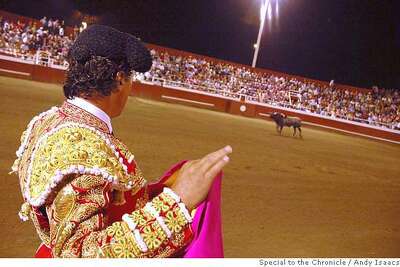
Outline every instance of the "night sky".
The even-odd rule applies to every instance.
[[[287,73],[328,81],[332,79],[339,83],[365,87],[377,86],[400,89],[400,0],[279,0],[279,18],[276,14],[276,0],[272,0],[272,19],[268,21],[263,33],[259,57],[257,66]],[[56,18],[63,18],[70,26],[75,22],[72,16],[75,10],[88,14],[98,16],[103,24],[107,24],[136,35],[147,42],[249,65],[251,64],[259,26],[259,14],[260,0],[143,0],[139,1],[117,0],[0,0],[0,7],[5,10],[27,16],[39,18],[45,15]]]

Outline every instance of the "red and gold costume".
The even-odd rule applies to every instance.
[[[17,157],[12,170],[18,173],[21,189],[25,201],[19,214],[22,219],[31,219],[43,244],[39,249],[36,256],[49,257],[161,257],[178,256],[193,237],[191,222],[192,218],[182,202],[170,189],[163,186],[149,187],[131,153],[122,142],[110,133],[106,123],[90,113],[68,102],[64,102],[60,108],[55,107],[34,118],[21,138],[21,145],[17,152]]]

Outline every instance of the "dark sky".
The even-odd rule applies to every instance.
[[[260,67],[327,81],[334,79],[338,83],[366,87],[377,86],[400,89],[400,0],[279,0],[279,20],[276,15],[275,0],[272,0],[273,19],[265,27],[261,44],[258,65]],[[3,9],[23,15],[40,18],[44,15],[66,19],[68,23],[73,23],[71,16],[74,10],[99,16],[103,24],[107,24],[132,33],[147,42],[250,65],[253,57],[253,45],[256,41],[259,24],[259,8],[261,0],[144,0],[138,1],[118,0],[0,0]]]

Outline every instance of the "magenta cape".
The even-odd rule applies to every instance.
[[[195,215],[193,219],[192,226],[194,237],[190,244],[182,251],[174,257],[195,258],[220,258],[224,257],[223,248],[222,232],[221,209],[221,181],[223,175],[221,171],[216,177],[208,194],[206,199],[197,207]],[[170,177],[183,166],[186,161],[182,161],[175,165],[166,172],[158,182],[149,185],[148,191],[151,198],[152,198],[161,193],[165,184]],[[41,244],[36,253],[35,257],[42,258],[47,258],[52,257],[51,249],[43,244]]]
[[[216,177],[208,194],[206,199],[197,207],[192,226],[194,234],[193,240],[185,250],[182,256],[185,258],[220,258],[224,257],[223,248],[222,230],[221,209],[221,193],[222,171]],[[182,161],[175,165],[166,172],[159,181],[154,184],[149,185],[150,187],[150,192],[159,193],[167,180],[177,171],[179,170],[186,161]]]
[[[186,258],[224,258],[221,221],[221,211],[220,207],[221,197],[221,186],[222,172],[216,178],[208,195],[206,200],[198,207],[192,225],[194,233],[194,238],[192,242],[188,247],[184,256]]]

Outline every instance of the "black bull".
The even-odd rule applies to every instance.
[[[282,130],[284,126],[293,127],[294,130],[293,135],[294,137],[296,134],[296,129],[300,130],[299,131],[299,136],[302,137],[301,126],[301,119],[296,117],[286,117],[286,115],[281,113],[275,112],[274,112],[270,114],[270,117],[275,121],[276,125],[277,132],[280,134],[282,133]]]

